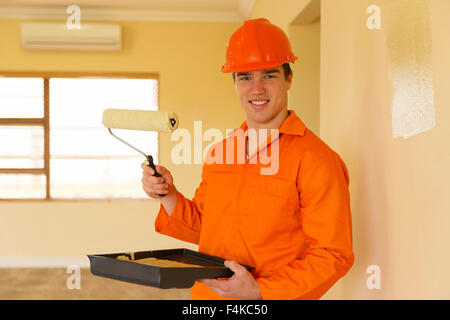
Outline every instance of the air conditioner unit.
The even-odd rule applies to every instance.
[[[21,24],[21,37],[23,47],[27,49],[66,50],[101,50],[112,51],[121,49],[121,28],[120,24],[101,23],[80,23],[80,29],[69,29],[65,23],[51,22],[25,22]]]

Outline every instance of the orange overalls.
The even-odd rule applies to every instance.
[[[269,138],[257,151],[274,151],[276,142],[279,152],[279,165],[276,174],[261,174],[261,168],[270,166],[250,156],[242,162],[237,161],[239,142],[234,143],[234,163],[226,163],[226,156],[230,154],[229,144],[224,143],[228,139],[238,139],[247,129],[246,121],[230,136],[210,149],[208,157],[217,156],[216,152],[223,150],[223,164],[204,162],[202,173],[202,180],[191,202],[179,192],[176,206],[169,218],[162,204],[155,222],[156,231],[181,240],[199,244],[199,252],[217,256],[255,267],[252,273],[258,283],[263,299],[318,299],[340,278],[347,273],[354,262],[349,191],[349,178],[346,166],[339,156],[303,124],[294,111],[289,110],[289,115],[279,128],[279,133]],[[196,282],[191,290],[191,299],[224,299],[206,286]],[[258,152],[252,155],[260,158]]]

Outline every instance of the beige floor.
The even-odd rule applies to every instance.
[[[15,299],[85,299],[142,299],[161,300],[170,299],[181,300],[190,299],[190,289],[161,289],[140,285],[99,277],[91,274],[89,268],[85,268],[81,269],[81,288],[71,290],[67,288],[66,284],[67,278],[71,275],[66,273],[66,269],[62,268],[0,268],[0,299],[8,300]]]

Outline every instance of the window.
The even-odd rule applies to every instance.
[[[158,110],[158,79],[153,75],[136,78],[127,77],[101,78],[97,75],[93,78],[68,75],[63,77],[54,76],[32,77],[0,77],[0,199],[94,199],[117,198],[147,198],[141,187],[141,170],[140,165],[145,159],[138,153],[115,139],[102,124],[102,112],[108,108]],[[154,157],[158,164],[158,132],[122,130],[113,129],[114,133],[126,141]]]

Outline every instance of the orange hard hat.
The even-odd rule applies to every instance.
[[[290,62],[294,63],[297,58],[292,51],[288,38],[284,31],[264,18],[259,18],[245,21],[243,25],[233,33],[228,42],[226,53],[226,63],[221,67],[224,73],[249,71],[274,67]]]

